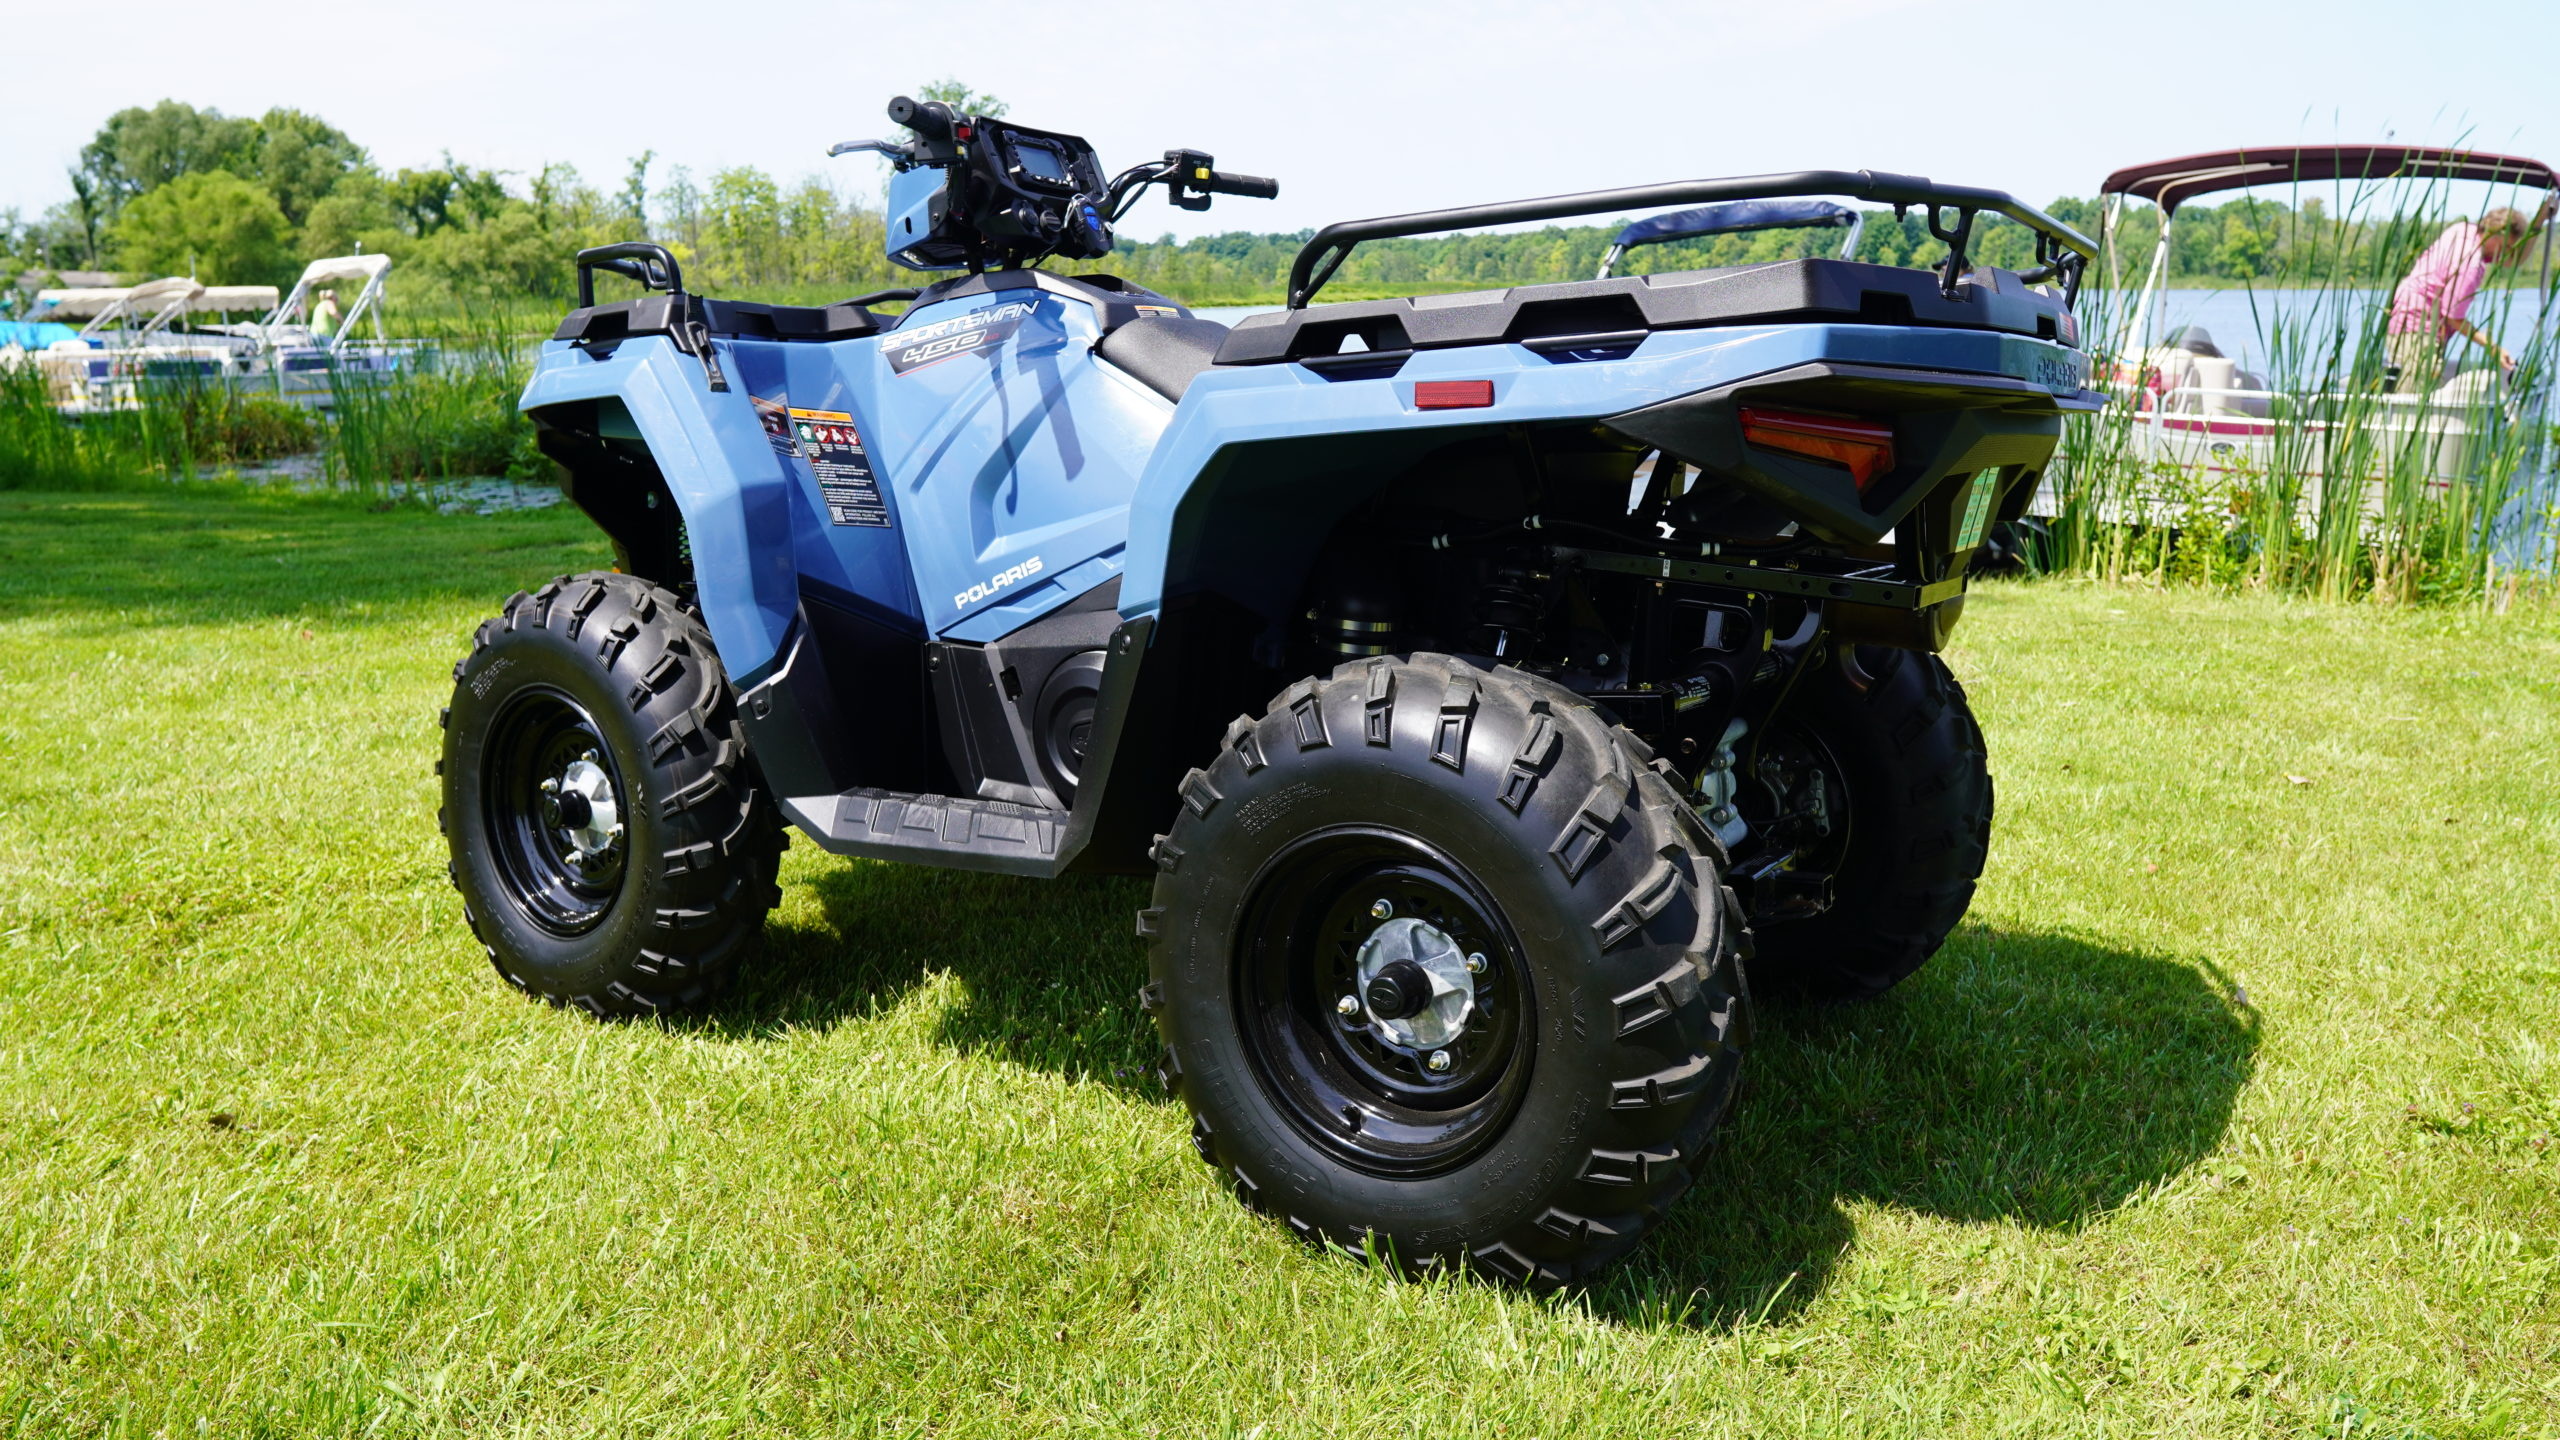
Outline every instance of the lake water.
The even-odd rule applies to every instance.
[[[2335,328],[2342,320],[2351,327],[2380,326],[2389,300],[2386,291],[2330,292],[2308,290],[2172,289],[2160,293],[2149,329],[2154,340],[2163,339],[2192,324],[2206,329],[2220,350],[2254,371],[2266,369],[2267,337],[2280,324],[2295,331],[2306,325],[2322,329]],[[2544,320],[2541,293],[2529,290],[2484,290],[2472,305],[2470,318],[2509,350],[2521,350],[2528,343],[2538,321]],[[2467,342],[2456,341],[2448,354],[2457,367],[2485,362],[2486,354]],[[2083,295],[2083,321],[2092,320],[2092,296]]]

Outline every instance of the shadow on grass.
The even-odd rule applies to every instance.
[[[1134,935],[1134,915],[1146,902],[1145,880],[1075,876],[1051,882],[896,864],[830,862],[811,881],[823,915],[819,926],[769,922],[762,952],[732,992],[692,1023],[717,1034],[746,1038],[828,1026],[849,1015],[889,1008],[937,972],[950,974],[964,993],[940,1018],[937,1040],[953,1048],[1110,1085],[1158,1102],[1164,1097],[1150,1076],[1157,1048],[1152,1023],[1137,1011],[1133,998],[1145,979],[1144,955]]]
[[[1763,1006],[1742,1100],[1690,1194],[1632,1258],[1607,1274],[1591,1296],[1594,1310],[1626,1321],[1719,1327],[1789,1316],[1820,1294],[1855,1238],[1845,1203],[1873,1202],[1959,1222],[2067,1229],[2090,1221],[2190,1166],[2217,1147],[2255,1062],[2258,1019],[2210,964],[2131,953],[2068,935],[1966,927],[1912,980],[1880,1000],[1840,1007]]]
[[[1846,1007],[1762,1006],[1743,1098],[1689,1194],[1634,1255],[1606,1273],[1588,1297],[1594,1312],[1628,1324],[1719,1327],[1788,1317],[1821,1294],[1856,1233],[1847,1205],[1868,1201],[1962,1222],[2066,1229],[2089,1221],[2191,1165],[2217,1146],[2255,1061],[2258,1021],[2208,965],[2122,951],[2075,936],[1966,927],[1913,979],[1884,999]],[[940,1018],[937,1040],[956,1049],[1049,1070],[1167,1104],[1149,1075],[1157,1041],[1132,999],[1145,971],[1130,919],[1147,894],[1143,880],[1085,879],[1045,882],[866,863],[829,866],[814,879],[824,922],[770,927],[763,957],[726,1003],[689,1024],[746,1039],[892,1006],[935,972],[948,972],[964,993]]]

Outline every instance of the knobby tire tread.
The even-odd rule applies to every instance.
[[[521,991],[604,1018],[643,1016],[702,1006],[728,986],[780,896],[776,878],[786,840],[777,809],[750,757],[733,690],[700,617],[671,591],[619,571],[560,576],[531,592],[520,592],[475,632],[472,650],[455,667],[456,697],[444,711],[446,800],[438,815],[453,852],[447,876],[464,895],[466,920],[499,975]],[[646,856],[635,846],[624,863],[634,869],[617,904],[631,905],[647,894],[647,920],[630,931],[603,972],[573,986],[556,984],[508,951],[506,931],[481,913],[506,900],[476,892],[470,854],[474,828],[447,820],[470,800],[454,793],[458,746],[473,740],[451,729],[454,712],[473,707],[470,687],[502,678],[490,668],[510,644],[568,646],[592,667],[602,705],[615,706],[635,743],[621,764],[644,775],[657,841]]]
[[[1686,1189],[1734,1095],[1748,1019],[1741,909],[1723,883],[1724,853],[1637,739],[1564,687],[1507,666],[1487,672],[1445,655],[1360,660],[1283,690],[1259,717],[1239,717],[1214,760],[1183,779],[1172,830],[1154,845],[1155,891],[1138,928],[1149,940],[1150,980],[1139,997],[1166,1042],[1157,1078],[1193,1111],[1192,1145],[1249,1207],[1275,1215],[1298,1237],[1422,1273],[1456,1267],[1543,1289],[1579,1282],[1631,1247]],[[1570,969],[1578,1019],[1607,1039],[1606,1059],[1582,1072],[1542,1048],[1533,1085],[1575,1086],[1590,1121],[1544,1178],[1517,1185],[1499,1220],[1467,1229],[1324,1210],[1288,1174],[1304,1157],[1278,1158],[1228,1130],[1204,1068],[1234,1078],[1233,1033],[1182,1019],[1184,967],[1176,953],[1216,908],[1201,903],[1202,879],[1224,863],[1217,842],[1243,823],[1278,824],[1308,773],[1312,764],[1391,749],[1425,757],[1401,772],[1408,779],[1436,775],[1469,805],[1506,825],[1559,908],[1579,921],[1576,947],[1537,962]]]

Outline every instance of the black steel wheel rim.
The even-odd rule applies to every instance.
[[[1412,836],[1381,829],[1342,827],[1301,837],[1267,862],[1246,892],[1236,944],[1236,1021],[1260,1083],[1299,1132],[1356,1169],[1404,1178],[1439,1173],[1463,1163],[1501,1135],[1529,1087],[1535,1047],[1533,989],[1522,949],[1487,889],[1460,865]],[[1381,1036],[1369,1017],[1347,1018],[1336,1007],[1357,990],[1360,950],[1380,927],[1397,918],[1422,920],[1485,963],[1472,980],[1471,1010],[1461,1034],[1437,1047],[1399,1045]],[[1433,1049],[1447,1053],[1446,1070],[1429,1068]]]
[[[619,815],[629,816],[628,793],[609,747],[590,714],[572,698],[546,686],[511,695],[491,726],[483,768],[483,824],[504,894],[530,921],[559,936],[574,936],[591,930],[609,914],[622,890],[629,847],[627,834],[608,847],[592,851],[580,847],[543,782],[558,782],[581,759],[604,771]]]

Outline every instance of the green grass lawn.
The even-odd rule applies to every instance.
[[[1647,1248],[1586,1295],[1547,1300],[1471,1283],[1411,1284],[1303,1249],[1220,1193],[1150,1080],[1131,881],[1008,881],[790,853],[767,948],[739,994],[695,1021],[604,1026],[522,1001],[494,977],[463,929],[433,825],[434,715],[471,625],[520,584],[605,559],[573,514],[454,518],[287,500],[0,494],[0,1431],[11,1435],[690,1434],[1647,1435],[2548,1435],[2560,1433],[2560,773],[2560,618],[2382,611],[2046,584],[1979,591],[1953,656],[1988,731],[2002,809],[1972,920],[1903,991],[1855,1009],[1764,1011],[1743,1105],[1696,1190]]]

